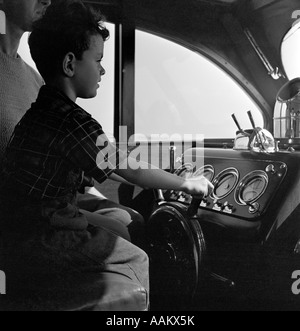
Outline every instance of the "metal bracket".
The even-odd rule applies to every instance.
[[[280,70],[278,67],[274,68],[269,61],[263,52],[258,45],[255,39],[252,34],[248,28],[247,28],[243,30],[245,31],[244,32],[251,44],[257,54],[265,67],[267,70],[269,75],[275,80],[277,80],[281,78],[281,77],[285,78],[285,76]]]

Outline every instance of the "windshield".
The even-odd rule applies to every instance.
[[[225,72],[202,55],[163,38],[141,31],[136,31],[136,89],[135,93],[136,109],[136,125],[135,132],[142,135],[161,134],[173,135],[177,134],[181,136],[188,134],[196,135],[200,134],[207,138],[234,138],[237,129],[230,115],[235,113],[243,128],[252,128],[247,115],[247,111],[251,110],[258,126],[264,127],[264,121],[260,110],[246,92]]]
[[[284,39],[282,43],[282,61],[287,75],[290,80],[300,77],[300,23],[296,23],[292,28],[287,34]]]

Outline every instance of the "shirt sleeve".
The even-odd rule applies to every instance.
[[[104,132],[100,124],[89,115],[83,111],[71,118],[67,126],[67,130],[66,135],[62,142],[63,153],[66,158],[75,166],[82,169],[86,175],[90,176],[100,183],[106,180],[127,157],[126,153],[122,152],[116,145],[110,141]]]

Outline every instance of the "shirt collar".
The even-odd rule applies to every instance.
[[[81,107],[71,100],[64,92],[57,88],[53,86],[48,85],[44,85],[40,90],[38,98],[35,104],[33,104],[33,108],[41,108],[41,105],[46,108],[59,108],[63,105],[65,110],[70,109],[77,109],[83,111],[85,110],[81,108]],[[67,105],[70,107],[65,107]]]

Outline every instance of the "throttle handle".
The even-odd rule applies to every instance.
[[[204,197],[204,195],[200,196],[194,196],[190,206],[187,212],[189,217],[193,217],[197,215],[199,207]]]

